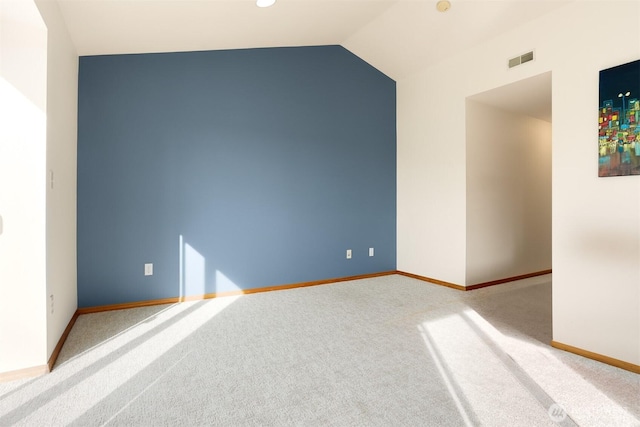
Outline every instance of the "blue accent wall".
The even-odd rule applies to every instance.
[[[86,307],[280,285],[396,270],[396,82],[339,46],[308,47],[80,57],[79,78],[78,171],[78,307]],[[144,263],[153,263],[153,276],[144,276]],[[346,260],[346,249],[353,249],[353,259]],[[375,247],[375,257],[368,257],[368,247]]]

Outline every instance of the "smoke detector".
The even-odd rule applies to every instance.
[[[436,9],[440,12],[444,12],[448,11],[451,7],[451,5],[450,1],[446,0],[439,0],[436,5]]]

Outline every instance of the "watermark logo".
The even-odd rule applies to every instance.
[[[551,420],[557,423],[559,423],[565,420],[567,416],[567,413],[563,406],[557,403],[555,403],[550,406],[548,410],[548,414]]]

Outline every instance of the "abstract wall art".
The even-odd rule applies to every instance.
[[[599,71],[599,105],[598,124],[599,134],[598,139],[599,177],[635,175],[640,175],[640,128],[638,124],[640,117],[640,59],[632,62]]]

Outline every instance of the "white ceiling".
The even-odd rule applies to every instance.
[[[271,8],[258,8],[253,0],[58,0],[69,31],[80,55],[228,49],[262,47],[340,44],[359,29],[393,5],[394,1],[366,0],[280,0]]]
[[[286,46],[342,45],[396,80],[403,76],[492,38],[571,2],[570,0],[451,0],[452,8],[446,13],[437,12],[435,0],[279,0],[271,8],[258,8],[253,0],[57,0],[79,55],[90,55],[231,49]]]

